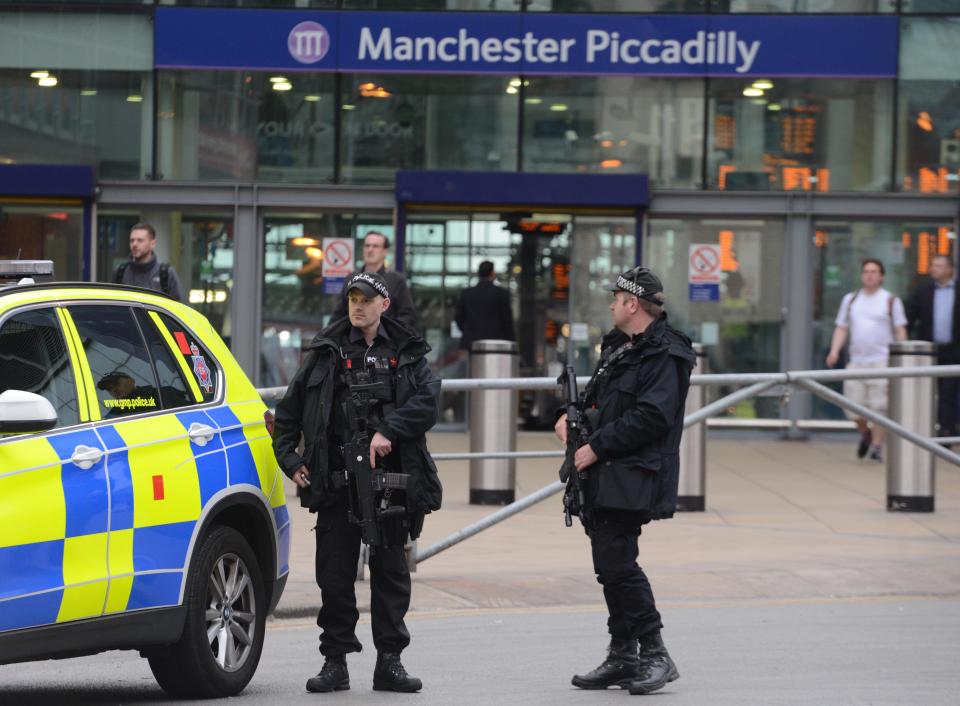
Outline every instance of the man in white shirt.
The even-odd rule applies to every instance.
[[[841,351],[849,336],[849,356],[848,369],[879,368],[888,366],[889,348],[890,342],[907,340],[907,320],[902,301],[882,286],[885,273],[884,265],[877,259],[863,260],[861,271],[861,289],[847,294],[843,299],[838,313],[830,351],[826,358],[827,367],[837,365]],[[846,380],[843,386],[845,396],[871,410],[882,414],[886,412],[888,380],[878,379]],[[847,413],[856,423],[861,436],[857,452],[858,459],[868,455],[871,461],[882,462],[883,429],[876,425],[870,425],[866,419]]]

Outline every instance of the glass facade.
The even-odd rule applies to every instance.
[[[717,79],[610,76],[504,76],[242,71],[153,70],[152,8],[164,4],[240,7],[363,10],[625,13],[890,13],[898,9],[891,0],[715,0],[637,3],[624,0],[414,0],[294,0],[279,2],[212,2],[104,3],[110,8],[60,2],[61,10],[26,12],[26,3],[0,3],[0,162],[49,162],[94,165],[99,179],[308,184],[390,184],[397,169],[626,173],[647,172],[655,189],[850,192],[892,191],[950,193],[960,189],[960,19],[958,0],[901,0],[899,78],[882,80],[802,78]]]
[[[464,76],[344,75],[342,98],[342,181],[361,183],[392,182],[396,169],[515,170],[517,165],[517,96],[504,91],[507,80],[493,77]]]
[[[332,182],[334,176],[334,77],[323,74],[299,74],[287,76],[281,74],[234,72],[161,72],[158,117],[159,178],[176,180],[211,180],[316,183]]]
[[[784,227],[782,222],[765,220],[701,219],[658,219],[651,219],[645,250],[645,261],[656,272],[671,273],[672,277],[663,277],[671,324],[705,346],[710,372],[770,372],[780,369],[783,310]],[[693,249],[700,244],[718,245],[720,254],[720,275],[719,298],[715,301],[700,301],[689,287],[686,275]],[[734,417],[779,417],[778,403],[770,398],[760,397],[740,403],[733,411]],[[712,394],[723,395],[732,390],[710,388]]]
[[[703,82],[695,80],[620,77],[535,77],[519,82],[524,90],[524,124],[523,157],[525,171],[546,172],[648,173],[653,186],[665,188],[692,188],[699,185],[703,140]]]
[[[960,194],[960,0],[129,0],[35,3],[0,0],[0,164],[89,164],[106,192],[133,191],[104,204],[97,198],[45,201],[0,196],[0,257],[53,258],[58,278],[108,280],[127,255],[129,227],[142,219],[158,227],[158,256],[178,269],[188,301],[210,318],[260,385],[286,385],[310,340],[330,319],[340,286],[324,276],[323,238],[352,238],[358,266],[363,234],[374,228],[397,240],[393,254],[405,270],[434,368],[446,378],[470,374],[453,316],[459,291],[475,282],[478,262],[490,259],[511,296],[523,375],[555,375],[570,341],[581,374],[597,359],[596,339],[609,323],[607,280],[639,260],[664,275],[672,323],[705,344],[712,372],[779,370],[785,363],[793,296],[812,297],[808,365],[820,368],[841,294],[856,286],[859,261],[870,254],[888,263],[887,287],[904,297],[926,273],[933,253],[957,254],[956,216],[906,217],[896,209],[917,209],[916,193],[944,203]],[[164,5],[295,10],[533,13],[893,15],[899,55],[897,78],[711,77],[438,74],[353,72],[154,69],[153,13]],[[652,194],[648,214],[610,210],[425,206],[398,214],[388,189],[400,169],[577,174],[647,174]],[[686,283],[690,246],[716,244],[723,255],[718,301],[693,301]],[[803,218],[814,268],[809,292],[789,291],[784,280],[795,255],[796,219]],[[532,395],[522,398],[522,413],[529,426],[543,424],[554,400]],[[767,396],[730,411],[738,418],[781,415],[779,400]],[[465,396],[447,395],[442,402],[442,422],[457,425],[466,421]],[[193,189],[211,197],[182,206],[176,200]],[[518,228],[523,219],[545,225],[535,233]],[[831,407],[815,403],[814,414],[839,417]],[[864,207],[882,203],[888,208],[874,215]],[[710,207],[689,206],[704,196]]]
[[[960,18],[911,18],[903,21],[901,39],[903,45],[899,97],[898,143],[899,151],[897,180],[902,190],[926,193],[957,193],[960,189]]]
[[[800,79],[744,81],[721,79],[710,82],[708,185],[717,189],[833,191],[875,191],[889,188],[892,154],[891,134],[894,81],[873,81]]]

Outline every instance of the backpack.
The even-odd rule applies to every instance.
[[[161,289],[164,294],[170,296],[170,286],[169,263],[163,262],[159,266],[159,274]],[[122,284],[124,275],[130,263],[127,261],[118,266],[114,278],[114,282],[118,284]]]

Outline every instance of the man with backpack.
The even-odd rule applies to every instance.
[[[882,287],[885,271],[883,263],[876,259],[865,259],[861,267],[861,289],[844,295],[837,317],[830,350],[826,358],[826,365],[831,368],[838,363],[841,350],[849,337],[849,356],[848,369],[879,368],[888,366],[890,342],[907,340],[907,320],[902,300]],[[886,413],[888,381],[882,378],[843,381],[844,396],[876,413]],[[876,425],[870,425],[866,419],[847,413],[856,422],[860,437],[856,456],[861,459],[868,455],[872,462],[882,462],[883,429]]]
[[[114,274],[114,282],[159,291],[179,301],[183,301],[182,291],[179,278],[174,268],[168,263],[160,263],[154,253],[157,242],[156,232],[153,226],[147,223],[142,222],[134,225],[131,229],[129,239],[130,259],[119,266]]]

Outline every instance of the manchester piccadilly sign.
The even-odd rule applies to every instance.
[[[897,21],[895,17],[771,16],[729,15],[619,15],[516,13],[460,13],[312,12],[236,9],[158,8],[156,12],[155,58],[157,68],[188,69],[503,74],[696,76],[773,76],[895,78],[897,58]]]

